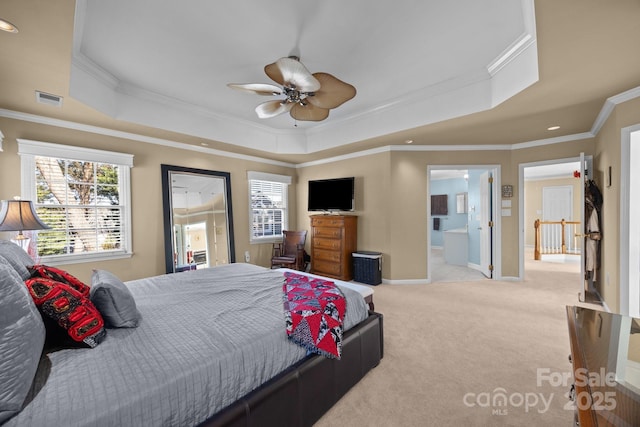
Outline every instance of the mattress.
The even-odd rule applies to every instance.
[[[230,264],[223,266],[126,282],[142,315],[141,325],[134,329],[109,329],[106,340],[94,349],[69,349],[47,354],[50,370],[46,382],[23,411],[8,421],[5,426],[40,426],[48,425],[91,426],[189,426],[198,424],[306,356],[306,350],[286,339],[282,291],[283,271],[267,269],[248,264]],[[361,294],[347,287],[341,287],[347,301],[344,325],[346,331],[366,318],[369,312]]]

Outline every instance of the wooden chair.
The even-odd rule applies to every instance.
[[[285,231],[283,233],[283,241],[280,243],[275,243],[273,246],[273,252],[271,262],[271,268],[280,267],[285,267],[301,271],[305,271],[307,262],[304,248],[307,232],[306,230],[302,231]]]

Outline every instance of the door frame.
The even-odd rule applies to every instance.
[[[502,280],[502,274],[501,215],[499,215],[498,200],[498,189],[501,188],[501,165],[496,164],[482,165],[448,164],[450,165],[427,165],[427,217],[424,219],[430,224],[431,212],[431,170],[487,170],[493,175],[493,187],[491,203],[491,208],[493,212],[493,219],[494,223],[493,232],[493,244],[491,248],[490,254],[493,261],[493,280]],[[426,253],[427,273],[427,283],[432,283],[432,272],[430,267],[431,247],[431,234],[428,227],[427,238],[427,249]]]
[[[525,278],[525,243],[524,204],[525,200],[524,171],[525,168],[566,163],[578,163],[583,164],[580,160],[585,159],[589,164],[593,164],[591,155],[579,156],[574,157],[524,163],[519,164],[518,188],[522,190],[518,192],[518,204],[519,240],[519,267],[518,280],[523,281]],[[580,264],[584,267],[584,248],[581,251],[581,259]],[[584,293],[584,285],[581,288]],[[584,217],[581,222],[584,224]],[[585,276],[584,273],[580,275]]]
[[[620,229],[619,242],[619,310],[621,314],[636,317],[640,315],[640,273],[638,273],[638,257],[640,257],[640,243],[637,238],[640,234],[640,223],[636,220],[640,212],[640,207],[637,202],[637,196],[640,192],[638,184],[638,171],[635,167],[637,159],[634,157],[640,157],[640,124],[622,128],[621,135],[620,193],[619,205],[620,209],[619,225]],[[608,285],[608,276],[604,281]],[[633,142],[633,152],[631,148]]]
[[[493,264],[491,249],[494,243],[493,238],[492,227],[485,223],[484,226],[481,222],[480,229],[480,270],[487,278],[493,278],[494,274],[491,268]],[[491,170],[486,170],[480,174],[481,183],[480,184],[480,218],[488,217],[493,222],[497,212],[492,208],[491,203],[482,202],[485,195],[492,199],[495,192],[488,180],[493,177]],[[484,183],[481,180],[487,179]]]

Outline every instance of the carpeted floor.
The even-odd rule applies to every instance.
[[[480,281],[435,283],[428,285],[380,285],[375,287],[376,311],[384,314],[385,353],[380,365],[370,372],[317,423],[317,427],[338,426],[567,426],[572,423],[573,411],[565,408],[570,381],[566,385],[554,386],[546,378],[570,374],[569,349],[565,305],[577,305],[579,282],[575,266],[527,261],[525,282]]]
[[[465,266],[447,264],[444,259],[443,250],[439,248],[432,247],[429,261],[429,265],[432,270],[431,279],[432,283],[441,282],[468,281],[483,280],[487,278],[479,271]]]

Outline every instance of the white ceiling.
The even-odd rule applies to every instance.
[[[355,0],[342,5],[332,0],[314,3],[309,0],[231,3],[194,0],[174,4],[161,0],[151,2],[76,0],[50,2],[39,0],[9,0],[2,3],[1,16],[19,27],[19,34],[0,34],[2,44],[0,117],[115,135],[126,139],[225,155],[241,156],[289,165],[303,165],[375,150],[439,150],[450,145],[464,151],[477,146],[513,149],[591,139],[596,135],[613,106],[637,97],[640,90],[640,55],[635,54],[640,36],[640,0],[535,0],[535,18],[532,0],[488,1],[457,0],[455,8],[465,15],[443,15],[451,2],[399,0],[389,5]],[[326,71],[356,86],[359,93],[320,123],[299,123],[296,129],[288,117],[258,121],[253,110],[265,98],[228,89],[227,82],[269,82],[262,67],[297,50],[310,71]],[[498,51],[499,61],[477,61],[482,65],[439,82],[434,79],[466,62],[465,54],[477,50],[490,59]],[[194,107],[186,89],[163,91],[183,82],[182,73],[204,72],[200,79],[189,78],[206,98]],[[97,56],[123,57],[123,70],[106,70],[86,47],[97,42],[108,44],[97,50]],[[515,45],[505,51],[487,39],[500,24],[507,23],[505,41],[522,29]],[[36,102],[35,90],[65,97],[61,107]],[[122,74],[140,67],[147,67],[136,81]],[[494,11],[501,7],[522,9],[512,17]],[[52,139],[51,131],[42,136],[30,128],[30,137]],[[92,10],[109,6],[119,9],[118,13]],[[145,29],[144,21],[156,22],[156,29]],[[154,57],[166,60],[166,65],[152,65]],[[219,101],[225,106],[221,112],[211,106]],[[170,18],[162,18],[162,11],[172,8]],[[192,42],[185,41],[193,31],[197,38]],[[316,14],[301,11],[317,7]],[[556,124],[560,129],[546,130]]]
[[[193,209],[211,202],[216,196],[224,193],[225,189],[225,180],[219,177],[198,175],[189,173],[172,172],[170,175],[171,179],[172,198],[171,201],[173,208],[189,208]]]
[[[276,153],[311,153],[492,108],[538,80],[538,65],[533,0],[459,0],[454,2],[403,0],[387,2],[324,0],[219,1],[191,0],[187,3],[168,0],[137,0],[77,0],[69,95],[92,107],[120,120]],[[324,122],[296,122],[288,115],[258,120],[253,108],[266,98],[229,89],[227,83],[272,83],[263,70],[265,65],[295,53],[311,72],[325,71],[357,87],[357,96],[333,111]]]

